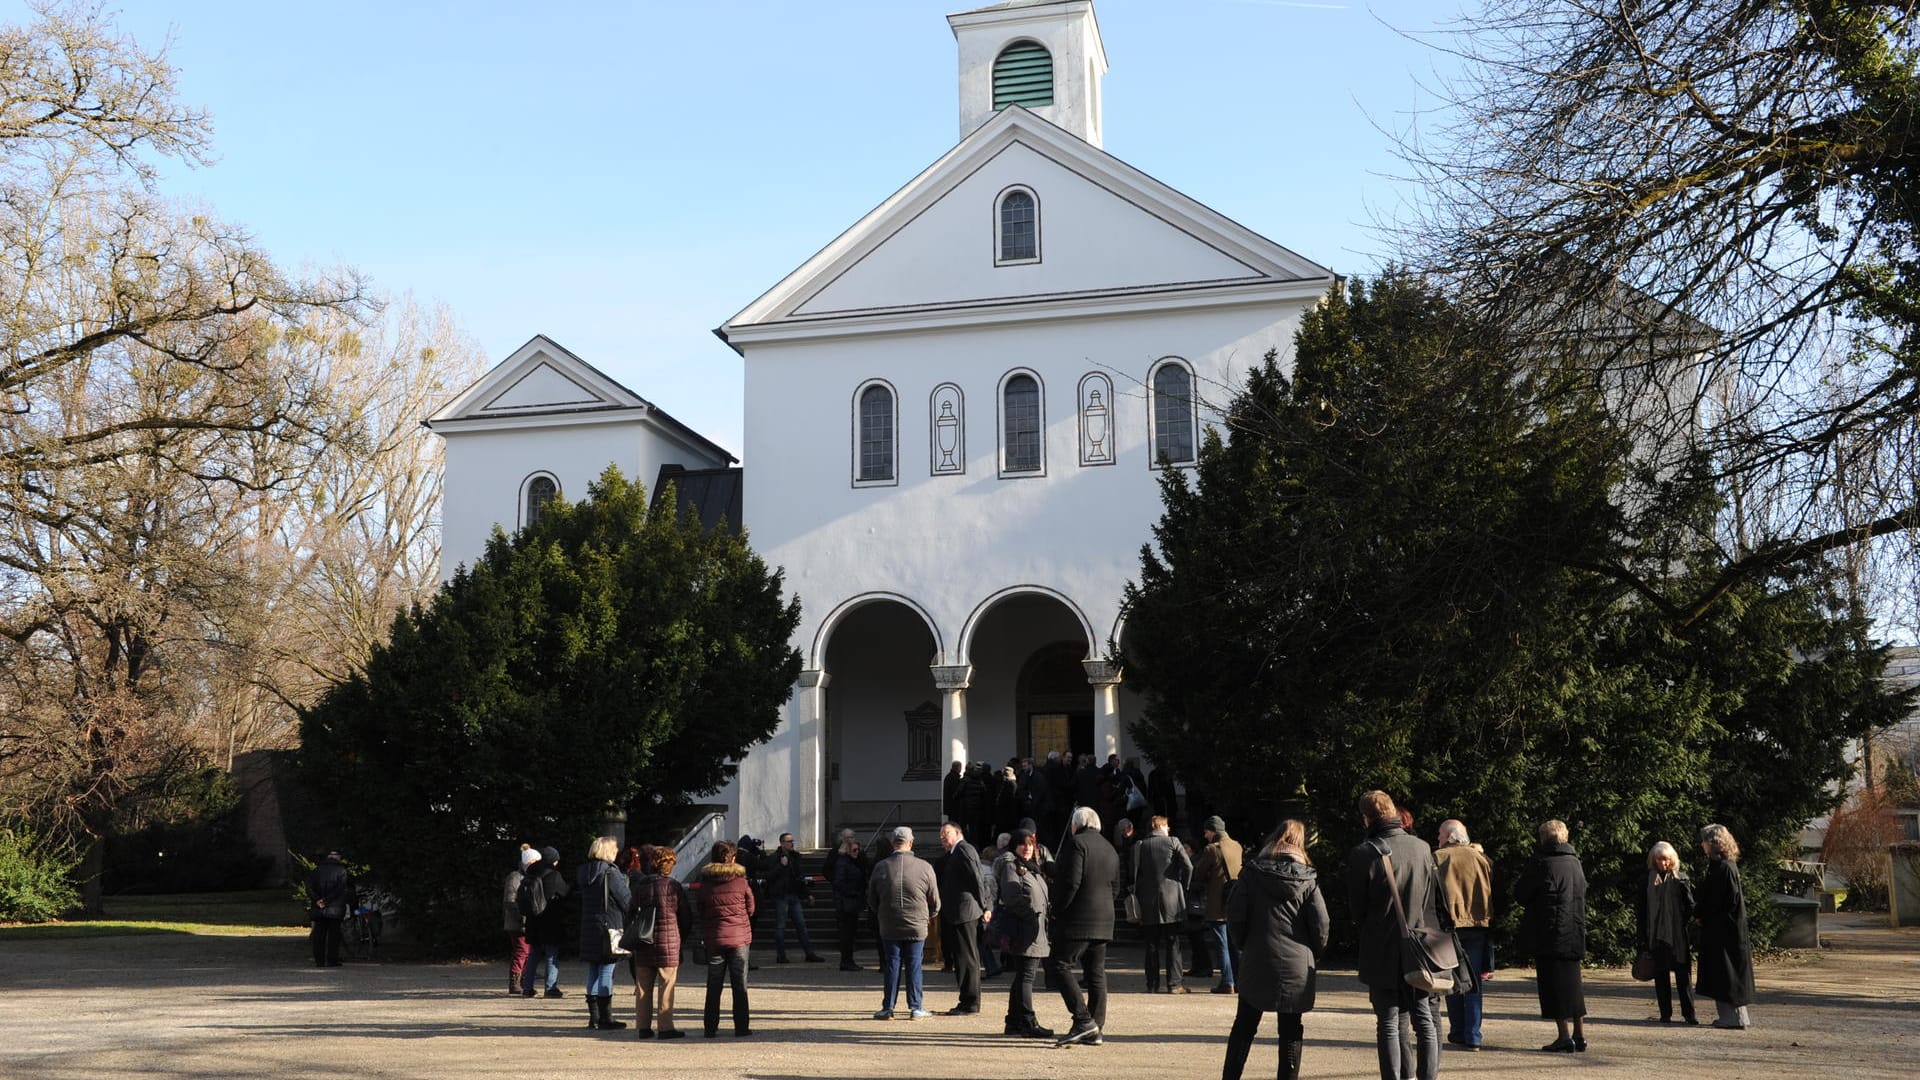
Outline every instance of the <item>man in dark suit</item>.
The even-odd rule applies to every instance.
[[[1105,1018],[1106,994],[1105,955],[1114,930],[1115,886],[1119,871],[1119,859],[1111,844],[1102,836],[1099,814],[1089,806],[1077,807],[1071,819],[1072,831],[1058,855],[1053,874],[1051,905],[1053,913],[1052,948],[1047,962],[1074,1022],[1060,1044],[1100,1045]],[[1075,973],[1077,965],[1085,979],[1085,994]]]
[[[959,986],[959,1003],[946,1015],[971,1015],[979,1012],[981,969],[978,927],[986,908],[987,894],[977,853],[956,823],[949,822],[941,825],[940,838],[948,854],[938,869],[943,946],[952,963]]]

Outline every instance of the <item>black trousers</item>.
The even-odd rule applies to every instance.
[[[1033,989],[1042,958],[1019,955],[1008,955],[1006,970],[1011,973],[1006,1021],[1010,1025],[1031,1025],[1037,1023],[1033,1005]]]
[[[1146,950],[1145,957],[1146,982],[1150,993],[1163,989],[1172,990],[1182,986],[1183,973],[1180,946],[1181,935],[1179,924],[1160,924],[1142,927]]]
[[[1108,941],[1065,940],[1055,944],[1048,962],[1049,969],[1058,983],[1063,1001],[1075,1024],[1091,1023],[1104,1027],[1107,1000],[1105,958]],[[1081,982],[1074,972],[1077,966],[1085,980],[1084,997]]]
[[[1673,1014],[1670,980],[1676,979],[1682,1017],[1690,1021],[1696,1018],[1694,1002],[1691,987],[1691,953],[1684,949],[1676,956],[1669,945],[1655,945],[1651,950],[1655,971],[1654,981],[1660,1017],[1664,1020],[1670,1020]]]
[[[1223,1080],[1240,1080],[1263,1014],[1262,1010],[1243,998],[1239,1000],[1238,1009],[1230,1033],[1222,1075]],[[1302,1016],[1297,1013],[1277,1013],[1280,1065],[1277,1075],[1283,1080],[1292,1080],[1299,1075],[1303,1037]]]
[[[971,920],[964,923],[942,923],[943,946],[948,958],[952,961],[959,989],[959,1006],[977,1008],[980,1000],[981,976],[981,962],[977,921]]]
[[[750,1031],[748,997],[746,983],[747,947],[708,948],[707,983],[704,1013],[704,1031],[710,1034],[717,1032],[719,1023],[719,1002],[723,982],[730,982],[732,997],[732,1016],[736,1035]]]
[[[861,916],[859,912],[843,912],[836,912],[836,919],[842,964],[852,964],[854,955]]]
[[[316,916],[311,920],[310,941],[315,966],[336,966],[340,965],[343,934],[343,919]]]

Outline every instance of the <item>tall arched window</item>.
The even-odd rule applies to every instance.
[[[524,497],[522,519],[522,527],[531,527],[539,521],[550,504],[558,497],[559,491],[557,481],[550,475],[542,473],[529,477],[524,486]]]
[[[866,384],[856,393],[855,440],[854,454],[855,462],[854,480],[857,486],[881,485],[896,483],[897,451],[895,397],[891,387],[883,381],[873,381]]]
[[[1036,475],[1044,472],[1044,408],[1040,383],[1032,373],[1015,372],[1004,380],[1001,393],[1001,475]]]
[[[1191,464],[1196,461],[1196,414],[1192,372],[1181,359],[1167,357],[1154,369],[1150,381],[1153,398],[1153,452],[1150,464],[1155,467],[1165,464]]]
[[[997,111],[1011,105],[1033,108],[1052,104],[1054,99],[1052,58],[1047,49],[1037,42],[1031,40],[1012,43],[999,53],[993,65],[993,107]]]
[[[1002,192],[997,203],[996,264],[1038,262],[1040,255],[1038,201],[1032,190],[1024,187],[1011,187]]]

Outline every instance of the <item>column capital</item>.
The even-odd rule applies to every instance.
[[[821,669],[801,670],[796,683],[802,688],[811,689],[825,687],[830,683],[830,674],[826,671]]]
[[[1098,686],[1118,684],[1122,678],[1122,668],[1119,663],[1111,660],[1089,660],[1081,662],[1090,685]]]
[[[970,665],[930,665],[930,671],[936,688],[943,691],[952,690],[963,690],[969,688],[972,669]]]

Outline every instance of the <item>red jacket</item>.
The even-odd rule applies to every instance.
[[[746,868],[735,863],[708,863],[701,868],[698,908],[704,943],[708,949],[747,947],[752,941],[751,921],[755,912],[754,896],[746,878]]]

